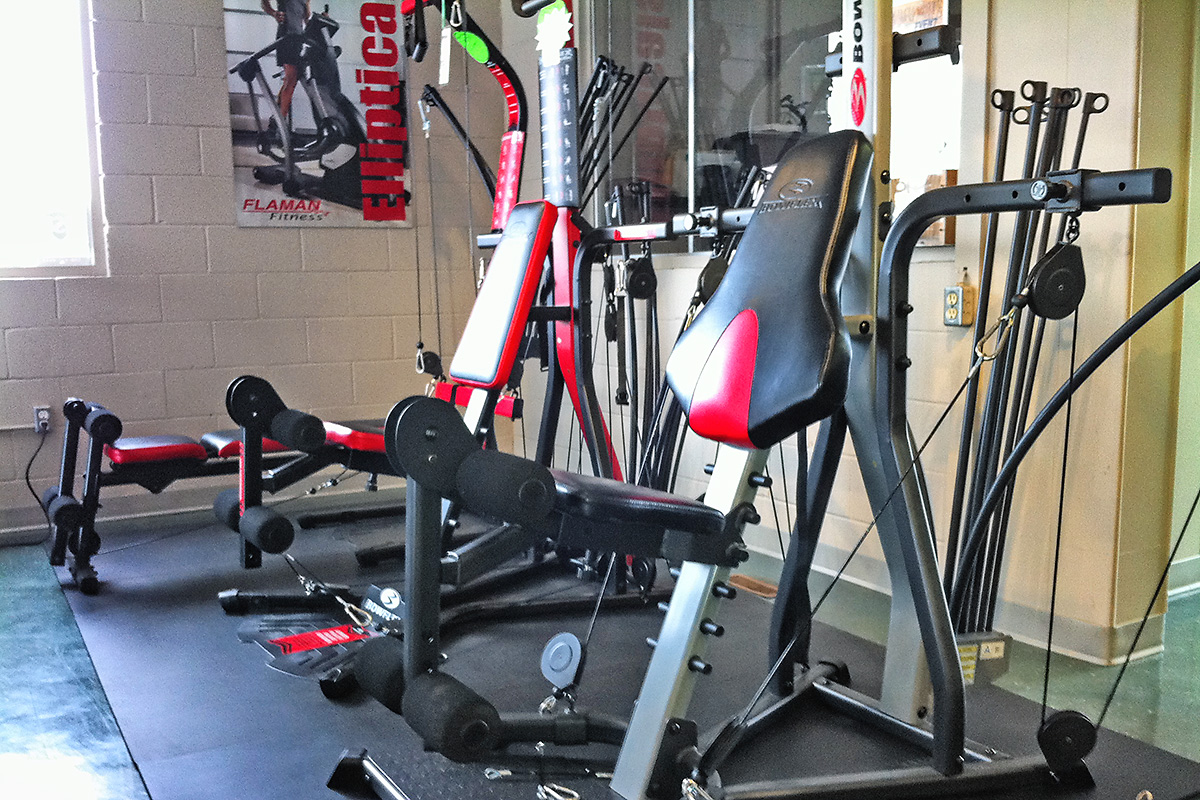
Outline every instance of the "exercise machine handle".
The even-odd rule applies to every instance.
[[[511,0],[512,10],[519,16],[527,18],[533,16],[546,7],[552,4],[555,0]]]

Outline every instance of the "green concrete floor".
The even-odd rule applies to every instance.
[[[4,665],[4,688],[0,698],[0,798],[87,798],[91,800],[148,800],[149,796],[130,755],[44,548],[39,545],[0,548],[0,664]]]

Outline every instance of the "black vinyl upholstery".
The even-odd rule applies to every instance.
[[[851,352],[837,296],[869,176],[872,153],[864,135],[855,131],[841,131],[802,143],[788,153],[769,182],[719,288],[675,346],[666,371],[671,386],[689,414],[689,424],[701,436],[728,444],[765,449],[810,424],[825,418],[845,401]]]
[[[683,530],[699,534],[718,534],[724,529],[724,515],[716,509],[699,502],[658,490],[617,481],[552,469],[557,491],[556,510],[569,516],[597,523],[635,523],[650,526]]]

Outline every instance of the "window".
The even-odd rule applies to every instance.
[[[6,77],[5,97],[10,116],[0,131],[0,151],[5,152],[5,188],[0,200],[0,277],[30,277],[67,274],[95,274],[97,217],[92,213],[99,183],[94,161],[91,90],[91,51],[85,0],[42,0],[36,3],[9,4],[5,9],[9,30],[24,32],[11,38],[7,46],[0,49],[0,70]]]
[[[827,55],[842,48],[843,0],[763,0],[757,3],[728,3],[704,0],[592,0],[592,36],[597,54],[608,54],[635,70],[643,61],[654,67],[653,78],[641,82],[633,106],[639,108],[661,76],[670,80],[610,172],[615,181],[648,180],[655,220],[696,207],[734,204],[750,168],[771,165],[785,149],[806,138],[848,127],[847,103],[836,100],[848,91],[844,78],[827,75]],[[957,169],[961,69],[945,57],[907,64],[893,74],[891,148],[898,208]],[[896,31],[902,33],[951,22],[957,5],[949,0],[893,0]],[[689,40],[694,41],[693,58],[689,61]]]

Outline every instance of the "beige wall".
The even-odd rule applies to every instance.
[[[61,402],[72,394],[103,403],[123,418],[127,434],[178,433],[193,435],[230,425],[223,407],[224,386],[236,375],[255,372],[273,381],[289,403],[325,415],[344,418],[376,416],[424,384],[414,371],[416,331],[415,268],[417,242],[425,278],[426,343],[435,348],[432,309],[432,253],[435,237],[442,284],[444,349],[449,356],[473,295],[466,246],[466,164],[462,148],[441,119],[434,114],[432,148],[438,230],[431,229],[426,160],[415,103],[421,84],[435,80],[436,53],[412,70],[411,170],[416,229],[261,230],[235,228],[225,49],[221,3],[176,0],[92,0],[97,96],[108,277],[0,281],[0,426],[26,426],[35,404],[55,406],[55,435],[61,433]],[[33,509],[21,475],[38,437],[23,430],[0,432],[0,525]],[[503,106],[496,83],[481,65],[470,62],[472,134],[492,163],[496,158]],[[463,118],[462,50],[455,47],[452,84],[441,91]],[[58,444],[50,444],[33,467],[38,490],[57,469]],[[493,3],[471,8],[481,25],[499,41],[499,7]],[[477,232],[489,228],[490,202],[472,175]]]

